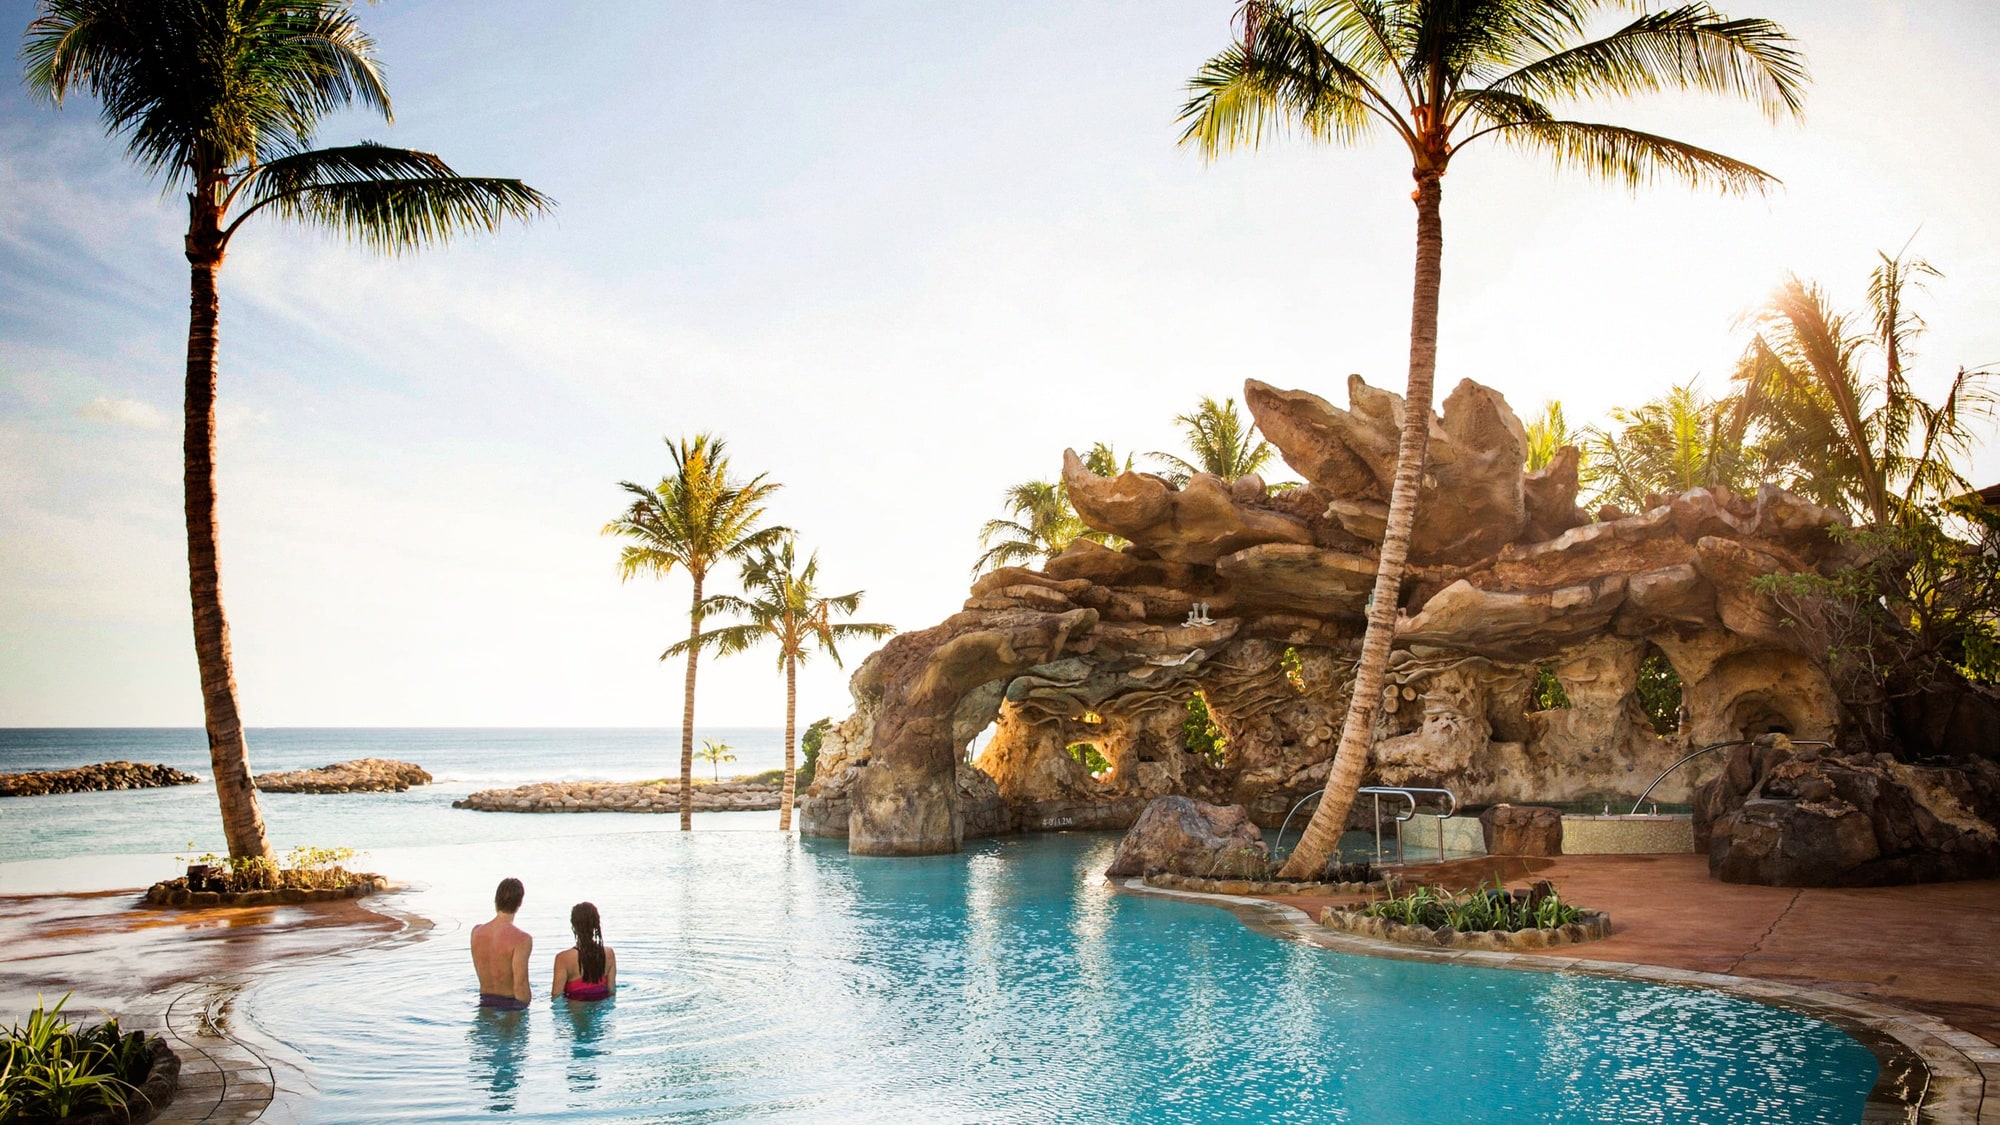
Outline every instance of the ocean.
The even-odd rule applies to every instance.
[[[639,780],[678,775],[679,731],[673,728],[252,728],[248,733],[252,769],[257,772],[314,768],[353,758],[380,757],[411,761],[432,773],[436,783],[398,794],[261,794],[260,801],[272,842],[281,852],[300,845],[384,849],[673,829],[675,816],[618,813],[536,814],[484,813],[451,808],[451,802],[477,790],[551,780]],[[137,887],[174,874],[183,858],[224,850],[213,786],[204,784],[149,790],[0,798],[0,894]],[[205,734],[198,728],[0,728],[0,772],[65,768],[112,760],[163,763],[209,779]],[[697,736],[731,745],[737,761],[720,766],[722,778],[782,767],[782,728],[713,727]],[[775,829],[777,813],[697,813],[701,829]],[[712,776],[710,767],[697,760],[696,776]]]

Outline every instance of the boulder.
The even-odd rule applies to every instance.
[[[1105,874],[1112,876],[1134,876],[1160,872],[1203,877],[1260,877],[1268,871],[1270,856],[1261,834],[1243,805],[1214,805],[1178,796],[1156,798],[1147,805],[1120,844]]]
[[[1482,811],[1479,818],[1486,849],[1488,854],[1537,857],[1562,855],[1563,823],[1561,811],[1551,807],[1499,804]]]
[[[1724,881],[1782,886],[1870,886],[2000,876],[2000,767],[1976,758],[1952,765],[1916,766],[1882,755],[1827,753],[1817,746],[1795,745],[1784,735],[1770,735],[1733,749],[1723,769],[1697,792],[1694,813],[1697,848],[1707,850],[1712,875]]]

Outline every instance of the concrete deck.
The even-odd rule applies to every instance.
[[[1601,855],[1537,859],[1489,857],[1407,870],[1406,878],[1464,889],[1498,881],[1517,887],[1541,878],[1553,881],[1566,900],[1611,913],[1613,928],[1610,938],[1560,951],[1566,955],[1756,978],[1852,996],[1924,1012],[2000,1046],[2000,881],[1991,880],[1868,889],[1780,888],[1726,884],[1710,878],[1705,858],[1694,855]],[[1291,897],[1275,899],[1317,918],[1322,908],[1342,899]]]

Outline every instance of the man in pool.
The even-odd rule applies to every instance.
[[[470,942],[472,958],[480,988],[480,1007],[507,1010],[525,1010],[532,993],[528,978],[528,966],[533,943],[530,935],[516,926],[514,921],[524,896],[524,887],[520,880],[510,877],[500,881],[495,893],[495,918],[473,928]]]

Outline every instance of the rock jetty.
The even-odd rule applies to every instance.
[[[318,769],[258,774],[253,780],[257,789],[268,792],[311,793],[400,792],[413,786],[430,784],[434,778],[418,765],[389,759],[366,758],[337,763]]]
[[[578,781],[536,783],[513,788],[480,791],[453,803],[453,807],[496,812],[599,812],[679,813],[678,786],[675,782],[624,782]],[[779,809],[781,794],[780,785],[729,782],[694,786],[692,796],[692,811],[766,811]]]
[[[157,788],[200,783],[201,778],[162,764],[144,764],[127,761],[114,761],[69,769],[0,774],[0,797],[29,796],[115,790]]]

